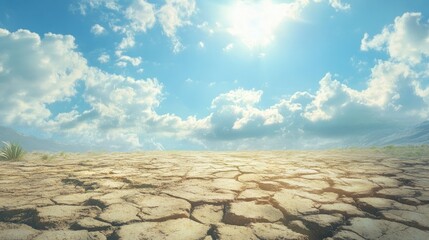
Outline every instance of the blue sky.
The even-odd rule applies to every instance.
[[[150,149],[198,149],[221,150],[252,149],[285,149],[347,146],[364,142],[372,133],[389,134],[428,119],[429,111],[429,8],[424,0],[360,1],[354,0],[225,1],[165,0],[161,1],[139,0],[96,0],[62,1],[43,0],[35,1],[7,0],[0,2],[0,124],[30,135],[51,139],[68,144],[81,144],[97,149],[127,150]]]

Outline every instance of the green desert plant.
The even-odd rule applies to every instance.
[[[19,160],[24,155],[24,151],[22,147],[19,144],[7,142],[3,142],[4,144],[3,148],[0,151],[0,158],[7,160]]]

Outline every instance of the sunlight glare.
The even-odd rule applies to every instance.
[[[248,1],[238,1],[231,6],[228,13],[230,24],[229,33],[238,38],[248,47],[252,49],[256,47],[265,47],[273,41],[274,37],[274,33],[286,15],[282,4],[275,4],[268,0],[258,2]]]

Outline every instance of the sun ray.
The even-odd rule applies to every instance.
[[[242,1],[238,1],[231,6],[228,11],[228,19],[230,26],[228,32],[239,39],[250,49],[257,47],[264,47],[270,44],[274,39],[276,31],[283,20],[286,16],[286,9],[287,5],[281,4],[275,4],[268,0],[259,2]]]

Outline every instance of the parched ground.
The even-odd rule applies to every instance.
[[[429,239],[429,155],[417,154],[411,148],[406,155],[390,154],[385,150],[294,151],[276,152],[161,152],[45,155],[33,153],[18,162],[0,161],[0,239],[175,239],[191,240],[196,239],[420,239]]]

